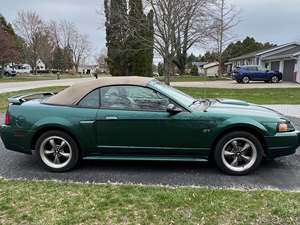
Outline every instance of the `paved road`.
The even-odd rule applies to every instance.
[[[92,80],[95,78],[73,78],[75,79],[71,79],[51,80],[34,81],[18,82],[6,82],[0,83],[0,93],[10,92],[22,90],[26,90],[35,88],[39,88],[53,86],[69,86],[74,84],[79,83],[90,80]]]
[[[219,81],[197,82],[175,82],[171,83],[172,86],[181,87],[186,87],[209,88],[226,88],[231,89],[264,88],[300,88],[300,85],[296,83],[292,83],[286,82],[275,84],[267,84],[259,82],[255,82],[248,84],[238,84],[231,80],[224,81]],[[37,88],[53,86],[68,86],[85,81],[92,80],[95,78],[77,78],[73,79],[49,80],[38,81],[20,82],[8,82],[0,83],[0,93],[10,92],[15,91]]]
[[[205,88],[218,88],[237,89],[241,89],[266,88],[300,88],[300,84],[296,83],[287,82],[273,83],[256,82],[252,82],[248,84],[239,84],[232,80],[225,80],[223,81],[216,81],[196,82],[175,82],[171,83],[172,86],[179,87],[184,87]]]
[[[54,180],[86,182],[106,183],[110,182],[119,183],[125,183],[175,185],[211,187],[242,188],[246,189],[267,188],[287,190],[300,190],[300,148],[294,155],[277,159],[271,162],[265,163],[253,174],[241,177],[230,176],[221,174],[214,166],[208,163],[154,162],[131,162],[109,161],[84,161],[73,171],[66,173],[50,173],[43,170],[39,165],[35,157],[12,152],[5,150],[0,140],[0,177],[14,179],[21,178],[25,179]],[[296,126],[300,129],[300,119],[294,119]]]

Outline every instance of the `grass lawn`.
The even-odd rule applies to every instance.
[[[236,89],[232,90],[228,89],[199,88],[198,88],[177,88],[196,98],[228,98],[239,99],[247,101],[258,104],[300,104],[300,88],[274,89]],[[0,94],[0,112],[6,111],[7,105],[7,98],[12,96],[25,93],[40,92],[47,91],[56,92],[64,89],[66,87],[44,87],[46,88],[41,88],[8,93]]]
[[[0,78],[0,83],[3,82],[20,82],[29,81],[46,80],[55,80],[57,79],[57,75],[55,74],[41,74],[37,75],[18,75],[15,77],[6,77]],[[74,75],[66,74],[62,74],[61,76],[60,74],[60,79],[68,79],[77,78],[90,77],[90,75],[80,75],[78,74]]]
[[[277,88],[265,89],[226,89],[204,88],[177,88],[182,91],[196,98],[227,98],[238,99],[248,101],[252,103],[261,104],[300,104],[300,88],[287,88],[285,89],[281,88],[275,89]]]
[[[21,94],[31,93],[36,92],[57,92],[62,90],[66,88],[67,87],[62,87],[59,86],[55,87],[49,87],[33,89],[26,90],[22,91],[12,92],[4,93],[0,94],[0,113],[2,110],[2,112],[6,111],[8,102],[7,103],[7,98],[13,96]]]
[[[0,224],[10,225],[31,224],[51,225],[56,224],[66,225],[85,224],[146,224],[160,225],[173,224],[227,224],[231,225],[240,224],[277,224],[279,225],[300,224],[300,193],[272,191],[243,191],[196,188],[175,188],[131,185],[101,185],[27,181],[12,181],[0,180]]]
[[[171,78],[171,82],[187,82],[204,81],[208,81],[225,80],[229,78],[221,78],[213,77],[199,76],[183,75],[181,76],[172,76]],[[161,80],[159,81],[164,81],[164,77],[156,77],[156,79]]]

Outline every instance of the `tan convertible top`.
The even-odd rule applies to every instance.
[[[136,77],[132,76],[128,77],[124,76],[125,77],[100,77],[99,79],[80,83],[81,84],[76,84],[68,88],[49,98],[44,102],[48,104],[63,105],[74,105],[78,103],[84,96],[95,89],[105,86],[114,85],[133,85],[146,86],[153,78],[140,77]]]

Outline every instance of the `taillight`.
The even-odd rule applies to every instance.
[[[5,117],[5,125],[9,125],[10,123],[10,117],[8,112],[6,112]]]

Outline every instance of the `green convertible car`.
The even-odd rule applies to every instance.
[[[269,159],[294,153],[300,144],[300,134],[295,129],[290,121],[281,114],[267,108],[242,101],[221,99],[196,99],[183,93],[152,78],[132,77],[109,77],[81,83],[65,89],[57,94],[47,93],[38,93],[8,98],[9,105],[5,118],[5,124],[1,126],[1,137],[7,149],[28,154],[35,153],[43,166],[50,171],[60,172],[72,169],[80,159],[123,160],[142,160],[193,161],[212,160],[223,172],[234,175],[244,175],[256,169],[264,158]]]

